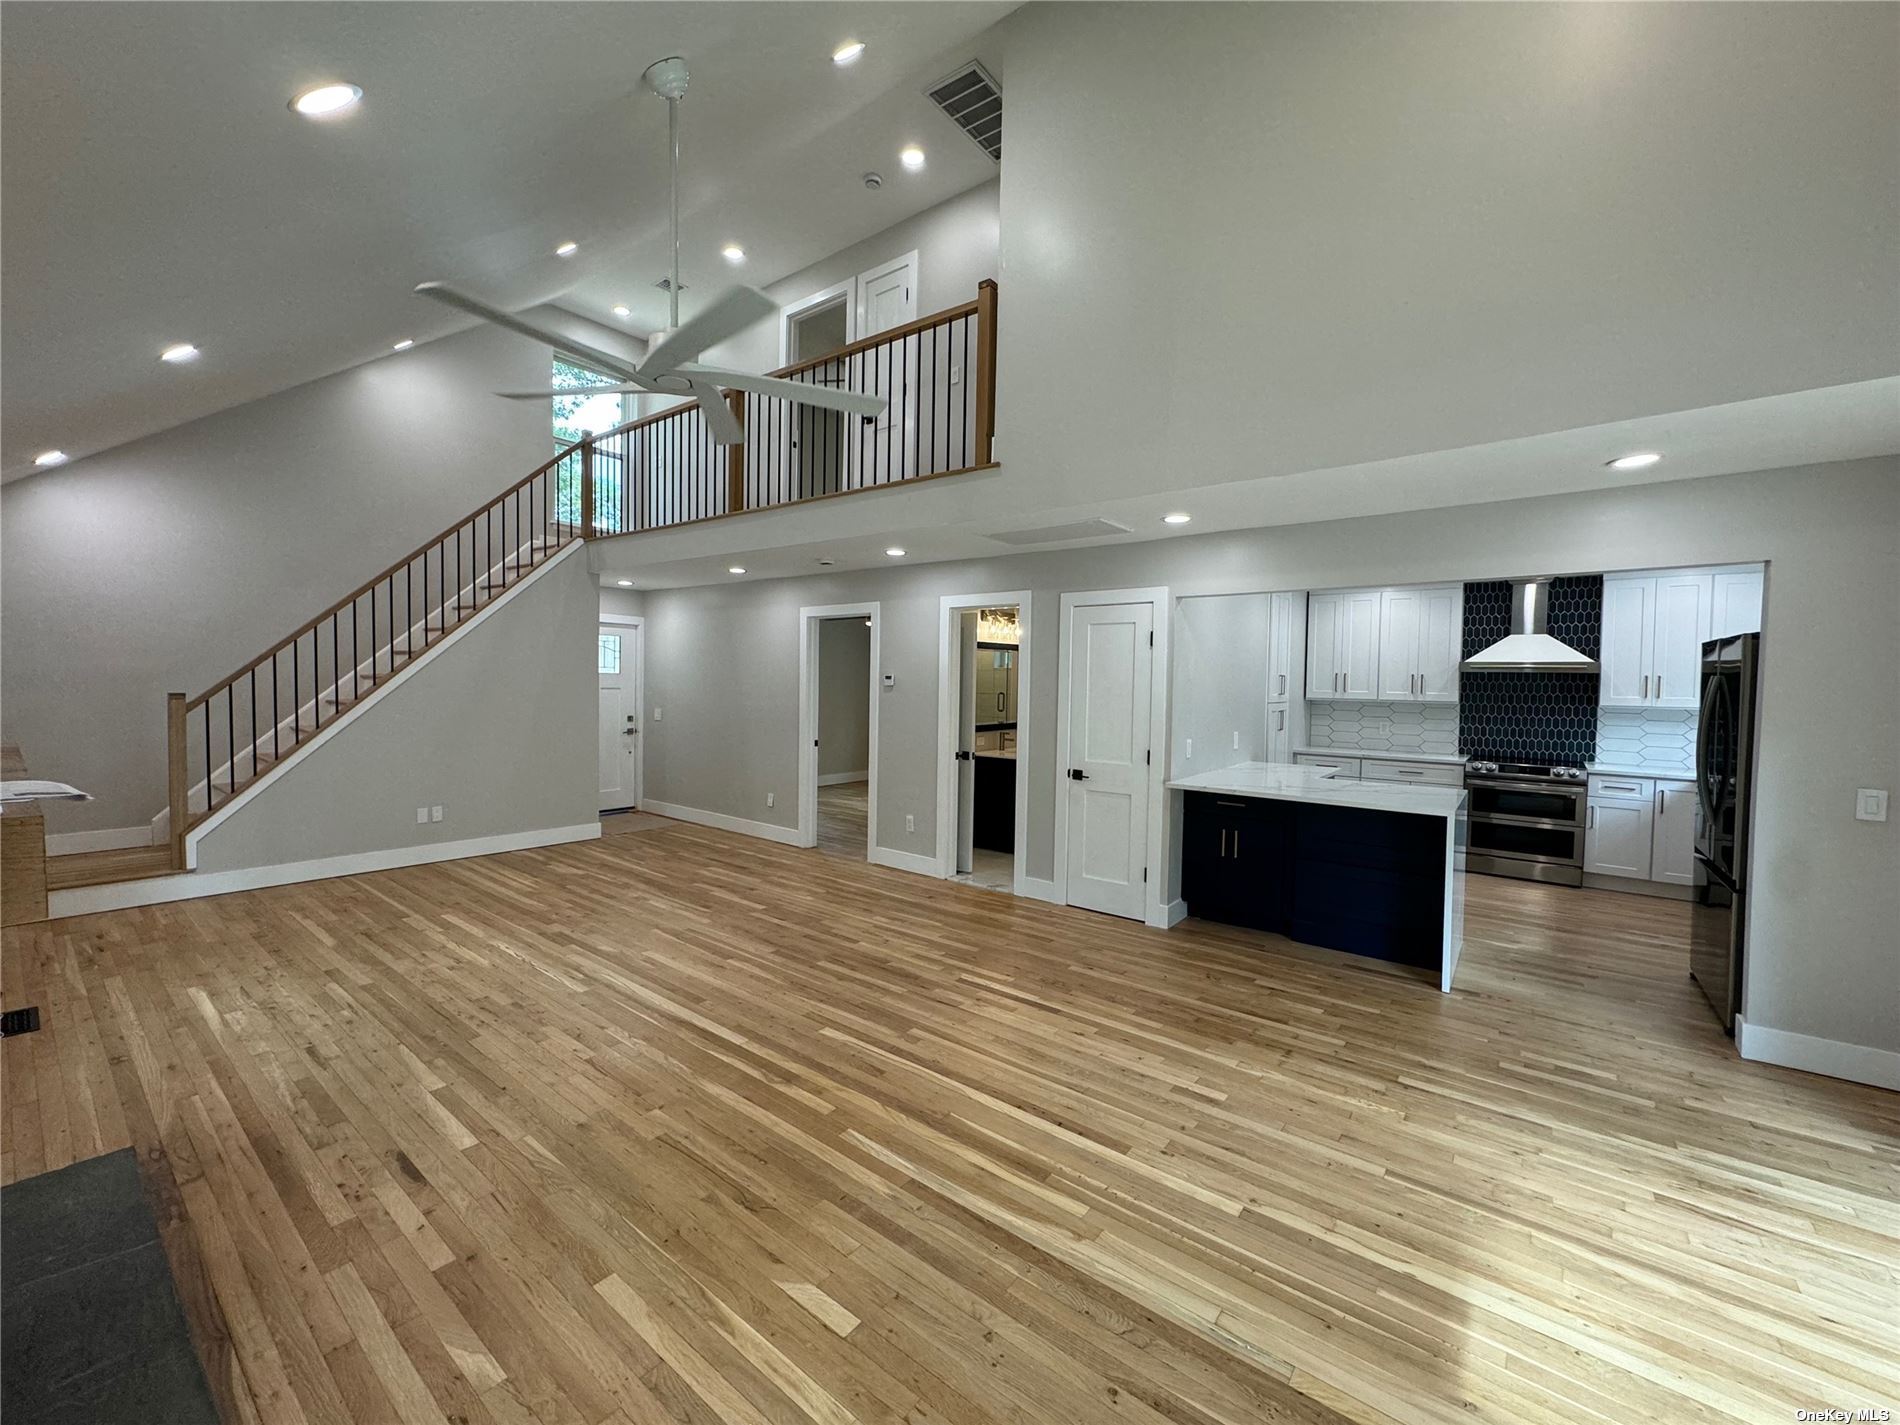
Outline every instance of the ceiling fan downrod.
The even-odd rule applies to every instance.
[[[689,75],[684,58],[673,56],[656,62],[643,72],[643,81],[668,104],[670,171],[671,244],[672,256],[669,289],[669,331],[679,328],[680,254],[680,221],[679,178],[680,160],[679,105],[688,87]]]

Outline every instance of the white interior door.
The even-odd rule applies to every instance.
[[[915,350],[866,358],[864,374],[870,389],[889,398],[885,411],[875,419],[864,457],[874,484],[914,475],[914,442],[918,375],[905,369],[905,361],[916,361]],[[917,254],[912,252],[860,274],[856,280],[858,299],[857,339],[867,338],[913,322],[917,316]],[[913,340],[902,345],[915,349]]]
[[[957,834],[956,869],[959,874],[973,869],[973,843],[974,821],[976,662],[979,617],[977,610],[969,609],[959,615],[958,665],[959,669],[958,697]]]
[[[1062,771],[1067,799],[1067,902],[1072,905],[1134,919],[1144,918],[1147,851],[1154,605],[1147,603],[1074,606],[1067,631],[1068,761]]]
[[[599,675],[599,810],[622,810],[640,804],[640,691],[637,683],[639,626],[602,624],[598,630],[597,666]]]

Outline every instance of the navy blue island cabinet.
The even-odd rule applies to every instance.
[[[1181,896],[1189,916],[1279,934],[1296,941],[1437,971],[1448,989],[1462,931],[1463,792],[1459,789],[1335,782],[1300,768],[1272,778],[1272,793],[1252,788],[1248,765],[1172,784],[1181,795],[1182,837]],[[1225,779],[1244,790],[1202,789],[1193,785]]]

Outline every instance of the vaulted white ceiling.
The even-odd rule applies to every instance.
[[[665,105],[639,84],[649,62],[679,53],[693,71],[684,111],[684,310],[734,279],[767,283],[995,175],[995,165],[924,97],[923,86],[979,52],[983,34],[1012,4],[477,4],[171,5],[5,5],[0,95],[4,428],[0,468],[13,475],[49,446],[79,456],[304,382],[469,324],[410,293],[417,281],[452,277],[514,308],[548,300],[611,325],[615,302],[633,309],[621,325],[641,334],[664,321],[667,245]],[[363,86],[364,103],[345,118],[315,123],[287,110],[294,92],[336,78]],[[187,366],[163,366],[157,353],[173,342],[195,342],[204,356]],[[857,64],[839,68],[829,56],[846,37],[868,44]],[[925,171],[905,173],[896,152],[909,141],[926,147]],[[743,245],[748,262],[735,270],[718,256],[727,241]],[[875,193],[860,181],[868,169],[886,178]],[[572,259],[552,255],[568,239],[581,245]]]

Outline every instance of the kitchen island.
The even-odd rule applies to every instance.
[[[1178,797],[1182,831],[1182,897],[1191,916],[1283,934],[1296,941],[1434,970],[1442,991],[1450,992],[1462,941],[1468,796],[1462,787],[1379,782],[1337,777],[1332,769],[1281,763],[1245,763],[1168,782]]]

